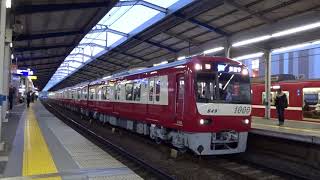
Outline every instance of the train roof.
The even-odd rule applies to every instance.
[[[180,66],[184,65],[192,61],[197,59],[199,60],[204,59],[213,58],[218,62],[224,61],[224,62],[232,64],[242,65],[242,63],[228,58],[216,56],[195,56],[191,57],[188,57],[182,60],[180,60],[172,62],[166,64],[162,64],[157,66],[141,69],[129,71],[126,71],[118,73],[102,78],[95,80],[96,81],[86,82],[80,83],[72,87],[64,88],[65,89],[73,89],[78,88],[82,86],[92,85],[101,84],[103,82],[115,79],[139,74],[151,72],[159,70],[173,67]]]

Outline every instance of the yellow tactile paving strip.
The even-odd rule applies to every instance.
[[[47,144],[43,136],[40,128],[37,121],[36,117],[32,108],[29,108],[26,113],[25,129],[24,134],[24,145],[23,160],[22,175],[25,176],[39,175],[40,174],[56,173],[58,172]],[[52,177],[48,178],[40,178],[43,179],[49,179],[60,180],[60,177]]]

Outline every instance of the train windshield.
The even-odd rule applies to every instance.
[[[251,104],[251,90],[249,76],[244,76],[240,74],[230,73],[202,73],[200,72],[196,74],[196,92],[197,102],[212,103],[223,103],[246,104]]]

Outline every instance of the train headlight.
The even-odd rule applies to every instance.
[[[202,65],[200,64],[195,64],[195,70],[202,70]]]
[[[245,119],[241,121],[243,122],[242,123],[247,125],[251,122],[250,121],[249,119]]]
[[[213,121],[205,119],[200,119],[199,121],[200,125],[207,125],[211,123]]]
[[[242,75],[246,75],[245,76],[249,74],[249,73],[248,69],[244,68],[242,70]]]

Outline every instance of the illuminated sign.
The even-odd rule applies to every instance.
[[[29,76],[29,79],[32,80],[37,80],[37,76]]]
[[[32,70],[28,69],[24,70],[20,69],[17,69],[17,74],[19,74],[25,76],[29,76],[34,74]]]
[[[218,71],[225,71],[226,64],[218,64],[218,65],[217,68],[218,66]]]
[[[229,68],[229,72],[240,73],[241,71],[241,67],[236,67],[230,66]]]
[[[218,72],[222,72],[237,73],[241,73],[242,69],[242,67],[240,66],[234,66],[226,64],[218,64],[217,67]]]

